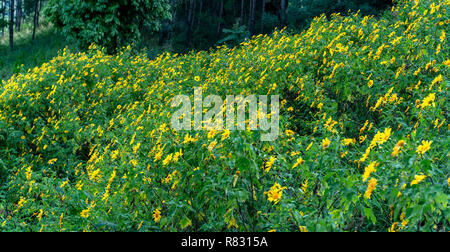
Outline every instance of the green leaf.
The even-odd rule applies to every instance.
[[[188,227],[192,225],[192,221],[188,218],[186,216],[180,221],[180,225],[182,229],[186,229]]]
[[[364,208],[364,212],[366,217],[368,218],[372,221],[375,226],[376,223],[376,218],[373,213],[372,209],[368,208]]]

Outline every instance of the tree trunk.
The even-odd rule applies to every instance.
[[[6,10],[6,0],[2,0],[1,3],[2,15],[1,20],[3,21],[5,20]],[[1,29],[2,34],[2,38],[5,34],[5,28],[6,27],[2,26],[2,31]]]
[[[260,33],[263,34],[264,32],[264,22],[265,14],[266,0],[262,0],[262,5],[261,20],[261,29]]]
[[[280,12],[281,26],[284,28],[287,24],[287,8],[288,0],[281,0]]]
[[[201,24],[201,20],[203,8],[203,0],[200,0],[199,13],[198,12],[197,23],[197,29],[200,29]]]
[[[38,28],[40,25],[40,14],[41,8],[41,6],[42,8],[41,3],[42,5],[41,0],[37,0],[37,16],[36,23]]]
[[[253,34],[255,33],[255,29],[254,31],[255,25],[255,16],[256,0],[251,0],[250,2],[249,25],[249,31]]]
[[[12,51],[14,47],[14,16],[15,12],[14,8],[15,0],[10,0],[10,12],[9,35],[9,42],[10,50]]]
[[[190,47],[191,44],[192,30],[193,15],[194,9],[194,0],[190,0],[190,2],[188,12],[188,16],[187,25],[188,27],[186,35],[186,42],[188,47]]]
[[[222,25],[222,21],[224,9],[224,2],[223,0],[220,2],[219,17],[219,21],[217,29],[217,35],[219,36],[221,32]]]
[[[172,17],[170,30],[169,35],[169,39],[172,39],[176,22],[177,22],[177,13],[176,4],[176,0],[171,0],[172,10]]]
[[[241,0],[241,15],[240,20],[241,18],[240,22],[242,26],[244,23],[244,14],[245,4],[244,0]]]
[[[16,19],[16,31],[20,31],[21,30],[22,16],[23,16],[22,9],[22,0],[17,0],[17,4]]]
[[[33,41],[35,38],[36,32],[37,26],[38,28],[39,16],[39,7],[40,3],[39,5],[40,0],[35,0],[35,7],[34,20],[32,39]]]

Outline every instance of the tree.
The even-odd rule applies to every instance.
[[[22,0],[17,0],[17,4],[16,17],[16,31],[20,31],[21,30],[21,26],[23,17],[23,13],[22,8],[23,7],[22,2],[23,4]]]
[[[190,46],[191,43],[192,29],[194,21],[194,14],[195,2],[194,0],[190,0],[189,5],[188,15],[187,24],[188,30],[187,28],[186,39],[187,46]]]
[[[249,29],[252,34],[256,33],[255,32],[255,14],[256,4],[256,0],[250,0],[250,6],[249,23]]]
[[[280,23],[282,27],[286,26],[287,24],[287,17],[289,1],[287,0],[281,0],[280,3]]]
[[[9,46],[11,51],[13,50],[14,46],[14,25],[15,7],[15,0],[10,0],[10,12],[9,16],[10,20],[9,25]]]
[[[262,0],[262,4],[261,19],[260,32],[261,34],[264,33],[264,25],[265,19],[264,21],[265,16],[266,0]]]
[[[220,1],[219,14],[219,19],[218,19],[219,21],[217,29],[217,35],[219,36],[222,30],[223,21],[224,9],[224,0],[222,0]]]
[[[260,33],[269,32],[275,28],[287,27],[293,30],[298,31],[308,26],[315,16],[319,16],[323,13],[328,15],[334,12],[340,12],[345,16],[350,9],[355,12],[360,9],[363,14],[376,14],[392,4],[392,0],[171,0],[172,12],[173,17],[172,22],[164,21],[166,28],[160,31],[160,45],[171,37],[170,49],[179,52],[187,52],[192,49],[201,50],[206,50],[223,42],[229,45],[235,45],[250,32],[254,35]],[[170,31],[171,36],[167,35]]]
[[[145,26],[154,31],[159,30],[161,21],[171,17],[170,6],[168,0],[99,0],[95,1],[89,0],[50,0],[46,9],[46,13],[55,26],[68,36],[76,41],[81,49],[87,49],[91,43],[95,43],[106,48],[109,53],[114,53],[118,48],[138,41],[140,37],[142,28]]]
[[[36,33],[36,29],[37,29],[39,25],[39,21],[40,5],[40,0],[34,0],[34,10],[33,27],[32,40],[34,41]]]
[[[240,14],[241,25],[245,24],[244,23],[245,15],[244,17],[245,9],[245,4],[244,0],[241,0],[241,16]]]
[[[0,26],[2,37],[5,35],[5,28],[8,24],[7,20],[6,22],[5,19],[6,14],[7,10],[6,5],[6,0],[0,0]]]

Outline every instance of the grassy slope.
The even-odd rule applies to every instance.
[[[180,56],[165,54],[153,60],[126,50],[115,56],[108,56],[94,49],[86,53],[63,54],[30,73],[16,76],[0,89],[0,159],[8,169],[4,203],[6,211],[0,218],[0,231],[64,231],[109,231],[113,230],[132,231],[222,231],[226,230],[249,231],[294,231],[306,229],[312,231],[383,231],[390,230],[417,231],[448,231],[450,170],[448,164],[448,103],[449,50],[444,46],[448,40],[446,18],[450,5],[433,0],[416,2],[404,0],[404,4],[378,19],[362,16],[319,18],[302,34],[290,36],[282,33],[256,38],[235,49],[222,48],[214,51]],[[287,101],[281,109],[281,135],[276,142],[262,143],[257,132],[176,132],[168,128],[170,117],[175,109],[170,108],[170,99],[177,94],[193,94],[193,87],[203,85],[205,94],[280,94]],[[429,150],[424,140],[431,141]]]
[[[0,80],[6,81],[14,74],[26,71],[47,62],[59,54],[57,53],[66,47],[70,49],[71,52],[76,52],[76,45],[72,44],[66,40],[67,39],[50,26],[46,26],[38,30],[35,41],[31,41],[32,31],[32,27],[27,23],[21,32],[15,33],[15,47],[13,51],[9,51],[9,37],[6,33],[4,37],[0,37]],[[168,51],[173,52],[174,50],[169,45],[159,46],[156,38],[147,38],[141,43],[137,45],[140,50],[146,54],[148,58],[152,59],[164,52]]]
[[[0,80],[7,80],[14,74],[22,70],[26,70],[40,65],[48,61],[57,55],[59,51],[68,45],[66,39],[49,26],[40,29],[37,33],[35,41],[31,41],[32,31],[32,27],[27,24],[21,32],[15,34],[15,47],[13,51],[9,51],[9,38],[6,34],[4,37],[0,37]],[[68,48],[72,48],[70,44]]]

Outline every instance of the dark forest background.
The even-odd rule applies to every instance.
[[[72,50],[85,50],[90,43],[95,42],[107,47],[112,54],[122,46],[131,44],[141,51],[145,50],[151,58],[166,50],[175,53],[184,53],[194,50],[207,50],[222,44],[234,46],[254,35],[271,33],[276,29],[286,28],[290,32],[299,32],[309,25],[313,18],[322,14],[340,13],[344,15],[358,11],[363,15],[379,15],[393,3],[389,0],[130,0],[124,1],[110,0],[0,0],[0,79],[6,78],[18,71],[41,64],[57,54],[58,50],[68,46]]]
[[[270,0],[172,0],[173,20],[165,22],[161,30],[159,44],[169,43],[175,51],[183,51],[193,49],[205,49],[225,42],[233,45],[253,35],[270,33],[276,28],[286,27],[290,30],[297,32],[305,28],[313,18],[324,13],[328,15],[335,13],[345,14],[349,11],[354,12],[360,10],[363,15],[376,15],[393,3],[387,0]]]

